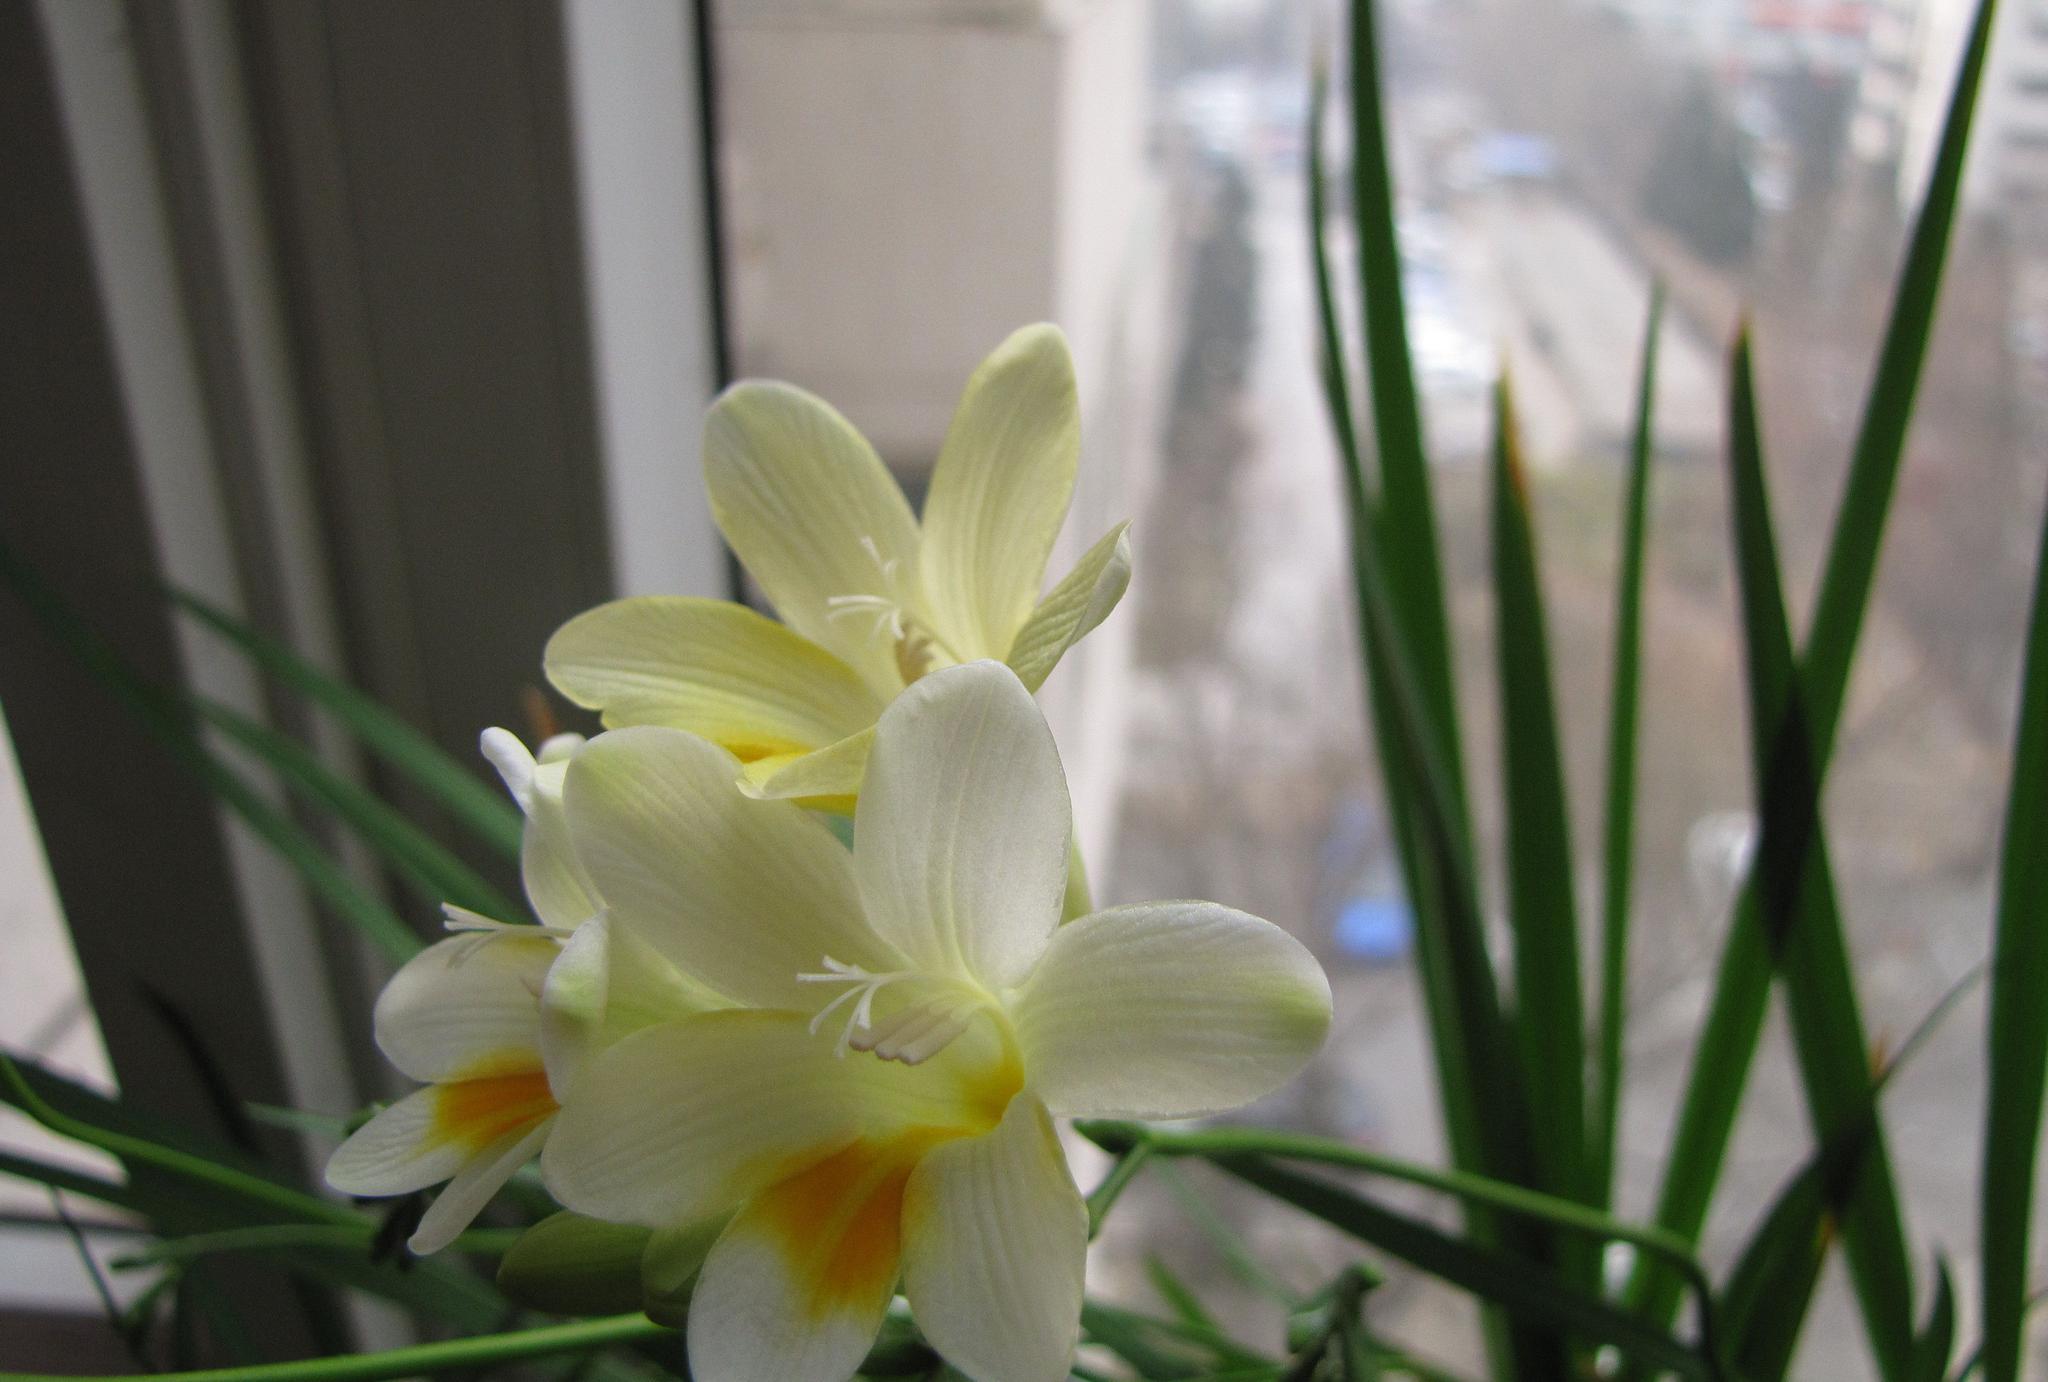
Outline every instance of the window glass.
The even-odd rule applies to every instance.
[[[1136,574],[1107,671],[1064,668],[1047,693],[1069,762],[1088,772],[1114,739],[1114,789],[1079,806],[1107,818],[1098,900],[1204,895],[1273,918],[1317,949],[1337,986],[1337,1028],[1314,1070],[1253,1114],[1433,1163],[1443,1154],[1408,917],[1366,736],[1336,461],[1317,386],[1303,163],[1311,43],[1343,32],[1336,8],[1253,0],[989,6],[937,20],[933,6],[784,3],[726,7],[720,50],[736,348],[748,372],[789,374],[842,402],[906,476],[923,473],[964,372],[1011,324],[1050,314],[1075,338],[1089,431],[1081,543],[1103,515],[1135,519]],[[1399,0],[1382,6],[1412,349],[1424,398],[1461,679],[1465,763],[1496,911],[1501,824],[1486,474],[1491,384],[1505,360],[1520,409],[1570,783],[1584,949],[1591,965],[1621,484],[1649,281],[1667,285],[1652,494],[1621,1210],[1647,1217],[1753,826],[1722,451],[1726,344],[1745,313],[1757,339],[1772,495],[1796,624],[1810,606],[1904,243],[1937,134],[1969,6],[1957,0],[1753,4],[1752,0]],[[2048,241],[2043,235],[2048,8],[2011,5],[1989,75],[1939,323],[1829,787],[1830,842],[1870,1033],[1892,1047],[1985,955],[2025,606],[2048,469]],[[1100,1285],[1143,1303],[1149,1254],[1196,1264],[1191,1283],[1232,1321],[1281,1314],[1256,1278],[1208,1244],[1209,1219],[1229,1224],[1294,1288],[1319,1283],[1351,1250],[1286,1213],[1185,1167],[1143,1179],[1097,1252]],[[1887,1126],[1917,1236],[1965,1261],[1973,1249],[1973,1129],[1981,1119],[1981,1002],[1970,996],[1890,1088]],[[1719,1265],[1810,1147],[1803,1105],[1775,1010],[1706,1240]],[[1375,1306],[1388,1332],[1456,1369],[1484,1367],[1462,1301],[1398,1275]],[[1834,1265],[1796,1373],[1865,1376],[1859,1327]],[[1353,250],[1341,177],[1331,240],[1340,260]]]

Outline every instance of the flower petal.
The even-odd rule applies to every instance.
[[[850,859],[826,826],[789,802],[751,800],[732,786],[741,768],[728,752],[685,732],[650,726],[608,731],[578,754],[569,771],[566,800],[577,851],[614,920],[656,948],[684,973],[729,999],[752,1006],[811,1011],[820,995],[795,976],[817,970],[826,955],[882,973],[896,957],[863,924]]]
[[[1016,331],[985,360],[970,379],[941,450],[924,509],[920,575],[927,612],[957,659],[1003,656],[1036,603],[1048,556],[1066,515],[1074,486],[1079,450],[1078,404],[1073,367],[1064,337],[1057,327],[1041,324]]]
[[[1035,702],[1008,667],[985,661],[937,671],[912,684],[885,712],[878,726],[856,814],[854,862],[869,923],[925,973],[963,977],[997,989],[1022,981],[1060,919],[1071,817],[1066,781],[1050,731]]]
[[[474,1154],[474,1148],[437,1134],[438,1089],[431,1087],[415,1091],[380,1111],[347,1138],[329,1160],[324,1174],[328,1184],[345,1195],[382,1196],[409,1193],[450,1179]]]
[[[803,390],[778,382],[744,381],[724,391],[707,416],[703,452],[707,488],[714,517],[735,552],[792,629],[844,659],[876,690],[891,694],[901,684],[892,643],[876,636],[874,621],[830,604],[835,597],[874,596],[900,606],[917,575],[917,521],[900,489],[867,441],[830,405]]]
[[[571,931],[602,909],[592,882],[575,853],[564,807],[563,792],[569,758],[538,762],[534,772],[532,801],[521,849],[522,883],[535,916],[545,925]]]
[[[984,1136],[949,1142],[928,1153],[910,1179],[904,1209],[905,1292],[921,1330],[950,1364],[982,1382],[1058,1382],[1066,1376],[1079,1333],[1088,1217],[1045,1108],[1027,1093],[1014,1098],[1000,1126]]]
[[[1061,928],[1011,1008],[1030,1084],[1055,1112],[1069,1116],[1190,1117],[1234,1108],[1265,1094],[1296,1074],[1321,1045],[1332,1014],[1327,977],[1305,947],[1271,923],[1209,902],[1164,902],[1116,908],[1083,917]]]
[[[916,1069],[862,1055],[836,1056],[833,1033],[812,1034],[799,1014],[727,1009],[646,1028],[599,1055],[584,1069],[547,1145],[542,1164],[550,1189],[564,1206],[602,1219],[662,1228],[732,1210],[798,1168],[833,1154],[863,1136],[888,1137],[910,1126],[984,1128],[995,1121],[984,1105],[971,1104],[965,1072],[939,1061]]]
[[[373,1013],[376,1043],[395,1067],[411,1078],[425,1082],[452,1080],[532,1068],[538,1065],[539,995],[547,970],[561,950],[558,941],[546,935],[522,935],[519,927],[477,935],[457,936],[432,945],[401,967],[382,991]]]
[[[748,764],[738,786],[743,792],[763,799],[795,799],[815,809],[839,809],[849,815],[862,783],[875,729],[872,725],[858,733],[811,753],[766,759]]]
[[[831,1150],[855,1137],[860,1119],[853,1085],[842,1078],[828,1038],[812,1037],[801,1016],[732,1009],[645,1028],[601,1054],[583,1071],[543,1156],[547,1185],[564,1206],[602,1219],[660,1228],[728,1210],[768,1184],[795,1158]]]
[[[899,1274],[903,1192],[915,1161],[911,1154],[856,1142],[762,1192],[726,1227],[703,1264],[691,1301],[687,1339],[691,1375],[710,1382],[842,1382],[855,1372],[879,1332]]]
[[[423,1256],[441,1250],[467,1229],[481,1211],[518,1170],[539,1153],[551,1130],[551,1120],[546,1120],[509,1132],[462,1167],[429,1206],[407,1244],[412,1253]]]
[[[650,946],[602,915],[583,925],[567,943],[547,974],[540,1005],[540,1049],[551,1085],[564,1099],[583,1066],[594,1055],[641,1028],[726,1006],[716,995],[685,976]]]
[[[575,703],[601,712],[608,727],[650,724],[686,729],[719,744],[744,762],[825,747],[872,725],[882,704],[847,664],[787,627],[733,602],[687,597],[648,596],[613,601],[569,620],[550,639],[544,656],[547,675],[556,688]]]
[[[1117,525],[1101,538],[1038,605],[1003,657],[1027,688],[1035,693],[1067,650],[1100,624],[1117,605],[1129,584],[1132,559],[1125,522]]]
[[[689,1303],[704,1262],[730,1220],[730,1215],[722,1215],[652,1232],[638,1263],[643,1308],[650,1319],[669,1328],[681,1329],[686,1327]]]
[[[493,764],[526,817],[521,846],[522,881],[534,914],[545,924],[569,930],[595,913],[598,906],[587,878],[574,855],[561,810],[561,786],[567,763],[585,742],[579,734],[556,735],[544,743],[539,761],[512,732],[494,727],[485,730],[480,739],[481,752]]]

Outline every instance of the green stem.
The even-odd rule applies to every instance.
[[[366,1224],[286,1224],[258,1225],[187,1235],[159,1240],[114,1260],[111,1265],[124,1270],[170,1261],[180,1261],[233,1252],[256,1252],[295,1248],[336,1249],[366,1248],[375,1240],[376,1225]],[[525,1230],[507,1229],[479,1229],[461,1234],[450,1246],[451,1251],[499,1254],[507,1250]]]
[[[1152,1168],[1153,1175],[1167,1190],[1191,1224],[1209,1241],[1226,1265],[1244,1286],[1265,1296],[1291,1313],[1303,1307],[1303,1294],[1272,1271],[1251,1252],[1242,1239],[1175,1166],[1168,1162],[1161,1162]]]
[[[674,1333],[636,1314],[414,1346],[381,1352],[248,1366],[149,1375],[178,1382],[372,1382],[563,1354],[640,1341]],[[81,1379],[39,1374],[0,1373],[0,1382],[119,1382],[134,1375],[120,1374]]]
[[[12,1059],[0,1052],[0,1079],[13,1091],[23,1111],[50,1131],[108,1152],[126,1160],[143,1163],[271,1206],[294,1216],[333,1224],[360,1225],[363,1218],[353,1211],[312,1194],[225,1167],[207,1159],[134,1136],[99,1128],[57,1111],[35,1092]]]
[[[1701,1349],[1718,1368],[1725,1371],[1712,1285],[1684,1240],[1666,1230],[1629,1224],[1573,1201],[1470,1174],[1432,1170],[1329,1139],[1257,1129],[1224,1128],[1195,1132],[1169,1132],[1134,1123],[1106,1120],[1079,1120],[1074,1129],[1112,1154],[1129,1154],[1142,1145],[1158,1156],[1236,1157],[1265,1156],[1339,1166],[1410,1183],[1598,1237],[1630,1244],[1641,1252],[1659,1258],[1682,1275],[1698,1298]]]
[[[1089,1236],[1091,1240],[1098,1236],[1110,1209],[1150,1156],[1152,1150],[1147,1144],[1139,1143],[1119,1157],[1102,1181],[1086,1200],[1089,1217]]]

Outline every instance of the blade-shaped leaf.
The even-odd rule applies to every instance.
[[[146,1214],[146,1199],[126,1185],[69,1167],[14,1152],[0,1151],[0,1175],[15,1177],[75,1196],[87,1198],[112,1207]]]
[[[1867,1144],[1836,1201],[1850,1270],[1880,1374],[1897,1378],[1911,1349],[1912,1274],[1881,1124],[1877,1123],[1868,1051],[1820,825],[1819,784],[1802,690],[1795,666],[1765,482],[1747,331],[1739,334],[1732,358],[1730,488],[1745,639],[1760,840],[1753,872],[1757,924],[1782,980],[1806,1100],[1821,1142],[1867,1118],[1874,1122]]]
[[[1323,134],[1326,85],[1319,65],[1312,88],[1308,134],[1310,244],[1322,339],[1322,374],[1346,492],[1355,601],[1373,734],[1395,841],[1417,922],[1417,956],[1448,1143],[1454,1165],[1530,1179],[1524,1098],[1485,945],[1459,786],[1423,709],[1424,695],[1386,588],[1356,419],[1351,408],[1348,374],[1327,247],[1326,164]],[[1492,1234],[1485,1214],[1473,1211],[1472,1230],[1482,1238]],[[1375,100],[1377,94],[1360,87],[1354,100]]]
[[[1493,549],[1509,908],[1516,980],[1514,1030],[1526,1069],[1540,1186],[1554,1195],[1585,1198],[1585,1035],[1568,806],[1529,498],[1509,384],[1504,375],[1495,390],[1495,437],[1492,473]],[[1569,1251],[1573,1274],[1591,1284],[1598,1263],[1582,1246]]]
[[[1935,1269],[1935,1288],[1926,1324],[1916,1335],[1906,1382],[1944,1382],[1948,1361],[1954,1349],[1956,1320],[1953,1283],[1947,1260],[1937,1255]]]
[[[1627,966],[1633,863],[1642,609],[1658,351],[1664,301],[1662,283],[1652,283],[1639,372],[1617,582],[1613,666],[1610,692],[1604,829],[1600,991],[1588,1175],[1593,1204],[1611,1206],[1624,1071],[1623,1044],[1627,1013]]]
[[[1995,20],[1996,0],[1978,0],[1945,118],[1927,189],[1915,220],[1860,424],[1806,643],[1802,673],[1819,758],[1824,761],[1835,736],[1930,338],[1965,165],[1968,141]]]
[[[1147,1278],[1161,1299],[1183,1323],[1216,1332],[1218,1325],[1193,1290],[1157,1254],[1148,1254],[1145,1263]]]
[[[1495,1211],[1506,1221],[1531,1221],[1593,1243],[1622,1242],[1674,1269],[1695,1293],[1700,1322],[1701,1351],[1710,1361],[1721,1359],[1722,1332],[1712,1290],[1702,1268],[1688,1246],[1666,1231],[1634,1225],[1577,1202],[1470,1173],[1421,1166],[1337,1140],[1256,1128],[1229,1127],[1183,1132],[1116,1120],[1077,1120],[1074,1131],[1112,1154],[1123,1156],[1142,1146],[1156,1159],[1195,1156],[1220,1165],[1230,1158],[1312,1162],[1425,1187]],[[1583,1295],[1597,1294],[1583,1286],[1575,1287]],[[1160,1175],[1167,1176],[1171,1168],[1161,1164]]]
[[[2048,880],[2048,518],[2043,523],[2003,840],[1987,1036],[1988,1096],[1982,1158],[1980,1243],[1983,1290],[1983,1364],[1988,1382],[2013,1382],[2020,1374],[2027,1308],[2029,1239],[2048,1053]]]
[[[1868,602],[1876,555],[1931,324],[1993,17],[1993,0],[1979,0],[1925,197],[1913,231],[1826,563],[1822,589],[1798,674],[1807,710],[1811,774],[1822,782],[1833,749],[1857,635]],[[1760,1031],[1771,968],[1762,930],[1756,923],[1757,896],[1753,885],[1744,887],[1736,908],[1679,1116],[1675,1122],[1657,1207],[1657,1223],[1696,1240],[1714,1192]],[[1677,1292],[1667,1276],[1638,1274],[1630,1295],[1661,1320],[1676,1308]]]
[[[1957,980],[1912,1031],[1873,1081],[1871,1102],[1855,1116],[1844,1121],[1781,1190],[1738,1255],[1721,1298],[1734,1361],[1740,1376],[1760,1382],[1785,1376],[1835,1233],[1832,1207],[1846,1198],[1876,1128],[1877,1098],[1910,1062],[1964,995],[1985,975],[1981,965]]]
[[[1230,1155],[1210,1158],[1223,1170],[1369,1244],[1546,1329],[1616,1347],[1627,1359],[1684,1377],[1704,1378],[1718,1375],[1710,1361],[1641,1318],[1572,1287],[1541,1266],[1504,1249],[1453,1236],[1420,1219],[1383,1207],[1321,1178],[1289,1170],[1258,1156]]]
[[[1408,339],[1402,271],[1374,0],[1352,0],[1350,11],[1350,69],[1352,84],[1352,185],[1368,383],[1378,454],[1380,491],[1375,520],[1384,549],[1391,610],[1412,654],[1425,717],[1439,742],[1453,795],[1453,822],[1469,839],[1455,698],[1455,677],[1425,440]]]
[[[250,627],[191,593],[173,590],[171,597],[177,604],[275,678],[326,710],[370,751],[409,778],[475,834],[510,859],[518,856],[523,826],[519,812],[475,771],[456,760],[373,698],[322,671],[275,638]]]
[[[195,714],[271,767],[294,790],[333,813],[432,902],[450,902],[493,918],[516,919],[525,911],[375,794],[334,772],[304,745],[217,702],[197,696],[187,699]]]
[[[421,949],[421,941],[389,908],[356,883],[320,843],[228,766],[195,730],[181,700],[140,675],[6,547],[0,545],[0,575],[57,643],[94,675],[176,760],[188,769],[298,874],[312,893],[394,960],[402,961]]]

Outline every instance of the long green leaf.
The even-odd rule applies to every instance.
[[[1779,1193],[1732,1269],[1721,1301],[1737,1371],[1752,1382],[1773,1382],[1785,1376],[1835,1232],[1828,1204],[1839,1197],[1844,1169],[1861,1155],[1865,1141],[1840,1136],[1824,1146]]]
[[[1171,1163],[1154,1163],[1154,1175],[1174,1199],[1187,1220],[1207,1239],[1223,1262],[1243,1287],[1292,1312],[1302,1307],[1302,1295],[1257,1258],[1202,1194],[1198,1193]]]
[[[194,729],[182,701],[143,677],[4,545],[0,545],[0,578],[13,589],[49,635],[95,677],[180,764],[189,770],[297,873],[312,893],[392,958],[401,961],[420,950],[420,940],[389,908],[358,885],[319,843],[226,764]]]
[[[518,857],[523,825],[518,810],[478,775],[369,696],[323,672],[276,639],[250,627],[191,593],[173,590],[171,599],[274,677],[326,710],[370,751],[409,778],[485,842],[510,859]]]
[[[1396,813],[1397,832],[1409,832],[1403,842],[1410,894],[1420,925],[1423,952],[1434,950],[1450,999],[1449,1027],[1463,1071],[1461,1082],[1479,1114],[1474,1131],[1478,1172],[1517,1185],[1540,1185],[1529,1099],[1507,1021],[1501,1010],[1485,938],[1471,856],[1451,814],[1455,811],[1439,747],[1421,714],[1419,689],[1391,616],[1375,543],[1354,543],[1354,564],[1379,735],[1392,797],[1406,802],[1406,811]],[[1562,1341],[1522,1328],[1509,1337],[1518,1374],[1531,1378],[1560,1375],[1566,1367]],[[1556,1248],[1541,1226],[1513,1219],[1500,1228],[1502,1239],[1530,1261],[1554,1262]],[[1479,1237],[1490,1240],[1495,1229],[1482,1218],[1473,1225]]]
[[[1217,1322],[1204,1306],[1195,1292],[1164,1260],[1155,1254],[1148,1254],[1145,1261],[1146,1275],[1155,1292],[1184,1324],[1214,1332],[1219,1330]]]
[[[377,1221],[347,1206],[304,1191],[236,1151],[181,1131],[159,1132],[162,1123],[74,1083],[0,1054],[0,1097],[52,1131],[120,1157],[130,1170],[130,1182],[121,1189],[126,1205],[147,1215],[158,1233],[183,1235],[291,1227],[332,1230],[352,1243],[367,1241]],[[343,1250],[280,1247],[264,1255],[308,1277],[353,1286],[467,1331],[495,1328],[506,1318],[510,1305],[494,1288],[458,1263],[442,1259],[401,1264],[376,1261],[361,1246]]]
[[[1375,517],[1386,556],[1389,595],[1395,617],[1412,652],[1427,721],[1439,739],[1454,798],[1453,822],[1469,840],[1456,707],[1454,668],[1423,425],[1410,354],[1378,35],[1375,0],[1352,0],[1350,11],[1352,182],[1368,382],[1379,459],[1380,503]]]
[[[1454,1164],[1471,1169],[1486,1164],[1480,1137],[1480,1109],[1468,1054],[1472,1002],[1458,991],[1442,918],[1420,913],[1423,902],[1415,882],[1423,872],[1418,826],[1409,807],[1415,791],[1405,781],[1385,658],[1370,628],[1361,548],[1374,542],[1371,499],[1349,386],[1350,369],[1341,333],[1327,243],[1327,168],[1324,137],[1328,77],[1319,57],[1313,73],[1308,131],[1309,245],[1319,312],[1321,373],[1328,413],[1339,447],[1341,477],[1345,485],[1347,523],[1354,556],[1354,581],[1373,732],[1404,877],[1410,881],[1411,904],[1418,909],[1418,961],[1447,1141]]]
[[[1627,968],[1633,868],[1642,609],[1658,354],[1664,299],[1662,283],[1652,283],[1639,372],[1617,585],[1613,669],[1610,694],[1604,827],[1600,995],[1588,1175],[1594,1205],[1611,1206],[1624,1073],[1623,1045],[1627,1016]]]
[[[1954,89],[1929,185],[1909,246],[1842,505],[1838,513],[1819,600],[1798,676],[1808,713],[1812,775],[1822,782],[1834,746],[1853,650],[1867,604],[1877,551],[1934,310],[1993,14],[1992,0],[1980,1]],[[1738,901],[1679,1116],[1674,1123],[1656,1221],[1690,1239],[1697,1238],[1718,1181],[1737,1108],[1756,1051],[1771,972],[1770,959],[1756,915],[1758,902],[1753,875]],[[1652,1272],[1638,1274],[1630,1295],[1656,1318],[1669,1318],[1678,1296],[1669,1278]]]
[[[60,1111],[34,1089],[18,1064],[10,1057],[0,1053],[0,1089],[11,1103],[50,1131],[117,1156],[130,1163],[147,1166],[201,1186],[233,1195],[296,1219],[354,1225],[362,1218],[347,1208],[249,1170],[135,1134],[102,1127]]]
[[[1980,1241],[1983,1300],[1983,1365],[1989,1382],[2016,1382],[2024,1350],[2030,1231],[2045,1082],[2048,1078],[2048,517],[2044,517],[2004,832],[1987,1038],[1988,1096],[1982,1158]]]
[[[1704,1271],[1686,1243],[1664,1230],[1631,1224],[1577,1202],[1481,1176],[1421,1166],[1332,1139],[1253,1128],[1221,1128],[1181,1133],[1118,1120],[1079,1120],[1074,1130],[1110,1153],[1124,1157],[1141,1146],[1160,1158],[1196,1156],[1217,1163],[1232,1157],[1307,1161],[1419,1185],[1501,1213],[1505,1219],[1535,1221],[1597,1243],[1622,1242],[1673,1269],[1694,1291],[1700,1319],[1701,1346],[1715,1368],[1721,1371],[1722,1334],[1714,1295]],[[1936,1011],[1946,1012],[1954,993]]]
[[[1832,746],[1840,715],[1933,327],[1979,89],[1994,26],[1997,0],[1979,0],[1956,78],[1925,196],[1915,221],[1861,420],[1805,649],[1803,680],[1817,745]]]
[[[1504,373],[1495,390],[1495,436],[1492,471],[1493,551],[1509,906],[1516,980],[1514,1030],[1526,1071],[1541,1189],[1566,1198],[1585,1199],[1585,1033],[1568,804],[1528,491],[1509,384]],[[1592,1284],[1598,1261],[1582,1247],[1569,1253],[1574,1275]]]
[[[1424,435],[1407,339],[1400,256],[1373,0],[1351,0],[1352,184],[1369,397],[1378,452],[1378,495],[1366,483],[1357,427],[1335,386],[1345,374],[1327,271],[1318,274],[1329,357],[1324,372],[1348,471],[1354,572],[1373,726],[1409,897],[1418,921],[1418,954],[1452,1153],[1458,1164],[1526,1184],[1538,1179],[1529,1097],[1498,1001],[1471,864],[1472,846],[1458,725],[1453,661]],[[1531,1378],[1560,1374],[1565,1366],[1561,1341],[1522,1331],[1510,1339],[1516,1370]],[[1547,1261],[1550,1249],[1538,1237],[1522,1244],[1533,1256]],[[1509,1365],[1499,1334],[1489,1327],[1497,1367]],[[1326,262],[1319,218],[1311,230],[1318,261]],[[1320,198],[1324,171],[1312,169],[1313,197]],[[1482,1218],[1472,1228],[1487,1237],[1493,1230]]]
[[[1616,1347],[1628,1359],[1689,1378],[1718,1377],[1714,1363],[1639,1317],[1575,1289],[1543,1267],[1511,1252],[1452,1236],[1425,1221],[1378,1205],[1320,1178],[1290,1171],[1256,1155],[1220,1155],[1209,1158],[1221,1169],[1371,1245],[1550,1331]]]
[[[1495,985],[1468,842],[1454,822],[1455,805],[1439,749],[1420,708],[1421,693],[1391,614],[1375,542],[1354,542],[1354,570],[1363,626],[1375,728],[1391,800],[1402,803],[1393,813],[1426,972],[1434,968],[1442,982],[1424,985],[1436,1025],[1449,1041],[1440,1058],[1459,1068],[1456,1092],[1473,1104],[1474,1165],[1470,1168],[1502,1181],[1529,1186],[1542,1183],[1522,1069]],[[1489,1321],[1489,1342],[1498,1372],[1512,1371],[1527,1382],[1566,1374],[1565,1343],[1524,1318],[1503,1332]],[[1497,1239],[1531,1262],[1554,1263],[1557,1249],[1542,1226],[1514,1218],[1497,1225],[1468,1205],[1473,1231],[1483,1242]]]
[[[1926,1324],[1915,1337],[1913,1353],[1906,1382],[1944,1382],[1948,1360],[1954,1349],[1956,1321],[1953,1281],[1947,1260],[1937,1255],[1935,1273],[1935,1288]]]
[[[1326,85],[1319,64],[1312,85],[1309,129],[1309,242],[1322,334],[1322,375],[1346,493],[1355,601],[1374,737],[1397,848],[1418,924],[1418,956],[1441,1104],[1453,1164],[1509,1178],[1534,1179],[1527,1159],[1526,1108],[1487,953],[1456,774],[1428,721],[1421,682],[1392,611],[1350,393],[1327,245],[1326,164],[1323,138]],[[1490,1239],[1494,1230],[1484,1213],[1474,1210],[1468,1221],[1475,1235]],[[1376,99],[1362,88],[1354,99]]]
[[[381,798],[334,772],[304,745],[217,702],[196,695],[188,701],[194,713],[274,769],[286,783],[308,799],[331,811],[429,900],[452,903],[497,919],[518,919],[525,911]]]
[[[30,1060],[16,1055],[12,1058],[22,1081],[34,1099],[64,1115],[96,1127],[141,1137],[222,1164],[287,1183],[248,1151],[221,1138],[134,1106]],[[0,1080],[0,1103],[28,1112],[28,1107],[12,1083]]]
[[[1782,1377],[1788,1368],[1834,1233],[1832,1208],[1844,1200],[1877,1126],[1877,1099],[1911,1061],[1965,994],[1987,973],[1980,965],[1958,979],[1915,1027],[1873,1080],[1871,1102],[1826,1139],[1780,1192],[1737,1257],[1721,1297],[1734,1362],[1740,1376],[1760,1382]]]
[[[1882,1128],[1876,1117],[1870,1060],[1820,827],[1819,774],[1815,771],[1809,725],[1793,655],[1766,489],[1747,331],[1739,334],[1732,358],[1730,484],[1746,649],[1759,826],[1755,881],[1758,923],[1782,979],[1802,1082],[1820,1142],[1869,1119],[1871,1134],[1834,1207],[1841,1217],[1848,1263],[1879,1370],[1887,1379],[1900,1376],[1910,1354],[1913,1311],[1911,1267]]]
[[[1160,1382],[1199,1377],[1212,1369],[1182,1342],[1170,1336],[1161,1339],[1137,1316],[1090,1300],[1082,1306],[1082,1327],[1086,1338],[1120,1357],[1142,1377]]]
[[[72,1195],[87,1198],[115,1208],[145,1213],[144,1200],[127,1186],[72,1168],[14,1152],[0,1151],[0,1175],[12,1176]]]

